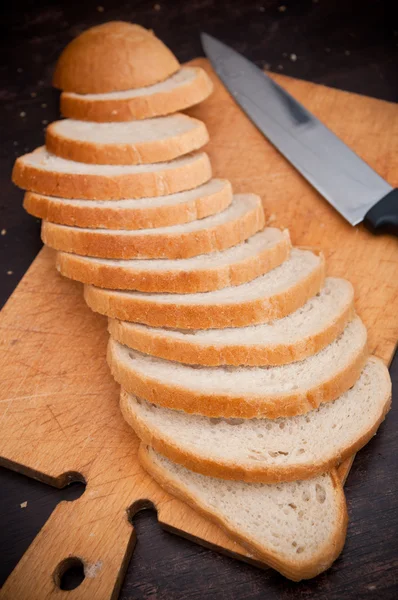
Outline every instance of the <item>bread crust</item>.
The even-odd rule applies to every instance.
[[[178,164],[174,168],[154,171],[146,171],[139,173],[129,173],[113,176],[94,174],[71,173],[43,170],[34,165],[25,163],[22,156],[16,160],[12,174],[12,181],[20,188],[49,196],[62,197],[72,199],[115,200],[134,198],[153,197],[167,195],[195,188],[211,179],[211,165],[207,154],[203,152],[195,153],[196,160],[182,165]]]
[[[181,67],[173,54],[153,32],[142,27],[131,23],[114,21],[90,28],[71,41],[62,52],[58,60],[53,77],[53,85],[61,90],[74,92],[82,94],[93,93],[102,93],[150,86],[169,77]]]
[[[137,322],[156,327],[167,327],[183,329],[201,329],[235,327],[239,327],[281,318],[293,312],[302,306],[313,296],[319,292],[324,282],[325,277],[324,258],[321,254],[321,260],[315,269],[304,278],[287,290],[269,298],[257,298],[253,300],[220,305],[221,304],[166,304],[154,301],[149,301],[145,298],[126,297],[92,286],[85,286],[84,294],[86,302],[91,309],[114,319]]]
[[[354,315],[354,307],[352,299],[338,317],[321,331],[310,337],[295,343],[266,346],[260,344],[246,345],[204,345],[188,342],[184,339],[163,337],[149,330],[143,330],[138,327],[134,329],[134,322],[127,327],[124,321],[109,319],[108,329],[111,336],[122,344],[134,349],[140,352],[161,358],[186,364],[209,366],[231,365],[236,366],[278,366],[302,360],[317,353],[339,336]]]
[[[232,285],[239,285],[252,280],[278,266],[287,259],[290,251],[290,240],[288,236],[284,236],[279,243],[271,248],[265,248],[259,253],[230,265],[221,265],[217,268],[206,268],[189,271],[175,271],[171,269],[167,271],[147,270],[143,271],[138,269],[111,266],[85,261],[84,257],[66,253],[57,253],[56,264],[58,270],[62,275],[81,282],[103,288],[125,290],[136,290],[146,292],[188,293],[205,292],[223,288]]]
[[[141,208],[131,206],[123,208],[118,203],[113,207],[88,204],[72,205],[55,198],[31,192],[25,192],[23,205],[26,211],[34,216],[53,223],[85,228],[99,228],[132,230],[164,227],[187,223],[197,219],[201,219],[225,210],[232,202],[232,188],[229,181],[223,180],[223,187],[212,193],[208,193],[185,202],[176,202],[176,204]]]
[[[195,126],[187,131],[165,138],[133,143],[97,143],[69,138],[57,131],[57,122],[50,123],[46,131],[46,147],[53,154],[68,160],[92,164],[111,164],[115,165],[148,164],[169,161],[199,149],[209,141],[209,137],[206,126],[202,121],[183,115],[179,115],[181,119],[191,121]]]
[[[84,95],[76,96],[67,92],[62,92],[60,100],[60,111],[66,117],[87,121],[102,122],[117,122],[144,119],[171,114],[184,110],[205,100],[213,92],[213,83],[205,71],[199,67],[185,67],[196,71],[196,76],[182,85],[167,91],[160,92],[128,98],[92,100],[87,99]]]
[[[248,466],[242,466],[232,461],[218,461],[203,457],[178,445],[170,436],[164,436],[152,429],[141,419],[136,414],[131,408],[128,394],[122,389],[120,400],[121,411],[125,420],[133,429],[142,442],[152,447],[158,452],[174,462],[182,465],[188,469],[205,475],[222,479],[252,482],[275,483],[308,479],[329,471],[360,450],[374,436],[389,410],[391,406],[391,392],[387,394],[377,419],[369,429],[348,446],[341,448],[340,452],[327,458],[305,464],[281,465],[265,465],[261,462]],[[389,379],[388,371],[385,367],[385,378]]]
[[[348,522],[348,516],[343,488],[336,471],[332,470],[329,474],[336,494],[337,511],[339,515],[335,529],[332,533],[327,547],[319,548],[319,555],[316,561],[289,562],[276,552],[262,546],[233,529],[225,519],[211,511],[186,490],[180,486],[162,469],[152,461],[145,446],[141,444],[139,450],[139,459],[142,466],[166,491],[185,502],[201,515],[215,523],[234,540],[240,543],[262,562],[278,571],[286,577],[294,581],[312,578],[329,568],[339,555],[344,545]]]
[[[306,413],[318,407],[321,403],[333,401],[353,386],[359,377],[368,357],[368,349],[365,341],[351,361],[331,377],[310,389],[299,391],[290,391],[284,394],[245,395],[218,393],[212,394],[198,391],[177,385],[171,381],[166,383],[144,376],[138,371],[134,370],[134,360],[127,366],[123,361],[119,361],[114,341],[110,338],[108,346],[107,358],[112,374],[117,382],[128,392],[151,403],[191,414],[198,414],[209,417],[240,418],[250,419],[264,417],[270,419],[281,417],[290,417]]]
[[[99,233],[95,230],[80,230],[76,228],[65,228],[45,221],[42,225],[42,239],[45,244],[55,249],[85,256],[122,259],[141,258],[168,258],[172,259],[187,258],[202,254],[206,254],[218,250],[223,250],[240,243],[264,227],[264,215],[260,198],[256,204],[239,217],[210,228],[192,232],[174,234],[156,233],[150,235],[146,234],[132,236],[120,235],[117,230],[105,235]]]

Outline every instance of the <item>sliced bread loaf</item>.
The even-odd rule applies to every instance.
[[[66,160],[49,153],[43,146],[34,151],[18,158],[15,163],[12,175],[13,182],[21,188],[50,196],[83,199],[107,200],[167,195],[194,188],[211,179],[211,167],[208,155],[202,152],[187,155],[170,162],[145,165],[93,165]]]
[[[139,292],[103,289],[91,286],[85,286],[85,299],[92,310],[120,320],[139,322],[149,325],[185,329],[200,329],[238,327],[282,318],[299,308],[320,291],[324,281],[324,257],[305,250],[293,249],[288,260],[268,273],[257,278],[250,282],[234,287],[233,286],[210,292],[191,294],[146,294]]]
[[[181,500],[218,525],[229,535],[244,546],[260,560],[294,581],[313,577],[330,567],[343,548],[348,520],[344,492],[336,471],[309,480],[278,484],[250,483],[223,480],[198,474],[172,462],[148,447],[141,445],[139,455],[142,466],[164,489]]]
[[[208,142],[209,138],[205,123],[182,114],[173,115],[138,121],[131,121],[119,123],[100,123],[65,119],[51,123],[46,129],[46,147],[49,152],[69,160],[87,163],[110,165],[122,165],[155,163],[169,161],[200,148]]]
[[[58,270],[62,275],[87,284],[114,289],[138,290],[145,292],[189,293],[213,290],[232,285],[239,285],[251,280],[275,268],[288,258],[290,250],[290,240],[288,232],[273,228],[266,228],[243,243],[226,250],[187,259],[171,260],[158,259],[150,260],[115,260],[91,258],[63,252],[57,253],[56,265]]]
[[[121,391],[121,409],[124,417],[142,441],[170,459],[196,472],[220,478],[252,482],[259,481],[271,483],[309,478],[327,472],[363,447],[375,433],[390,407],[391,391],[391,382],[387,368],[379,359],[372,357],[368,361],[354,386],[334,401],[323,404],[318,408],[304,415],[289,418],[269,419],[217,419],[194,415],[157,406]]]
[[[343,333],[334,341],[318,353],[302,361],[274,367],[193,367],[142,354],[125,346],[110,337],[108,349],[108,362],[115,379],[127,391],[137,397],[168,408],[211,417],[230,417],[251,419],[257,417],[275,418],[299,415],[318,407],[322,403],[334,400],[354,385],[359,377],[367,358],[366,329],[357,316],[347,326]]]
[[[64,116],[76,119],[100,122],[113,122],[143,119],[170,114],[183,110],[206,99],[212,91],[213,85],[206,72],[201,67],[188,67],[184,66],[169,78],[151,86],[123,91],[98,94],[78,94],[71,92],[63,92],[60,99],[61,107],[61,112]]]
[[[44,220],[65,225],[87,228],[126,229],[144,229],[162,227],[186,223],[212,215],[222,211],[229,206],[232,200],[232,189],[229,180],[211,179],[210,181],[193,189],[166,196],[136,199],[114,200],[86,200],[58,198],[39,194],[32,192],[26,192],[24,199],[24,207],[27,212]]]
[[[55,224],[44,221],[42,225],[42,238],[44,243],[57,250],[95,257],[124,259],[139,258],[168,258],[173,259],[186,258],[225,249],[240,243],[264,227],[264,215],[260,198],[253,194],[234,195],[231,205],[221,213],[185,224],[152,229],[134,230],[116,230],[79,228]]]
[[[262,324],[238,328],[192,330],[186,330],[155,328],[140,324],[109,319],[109,333],[120,343],[143,353],[178,362],[210,366],[227,365],[244,366],[279,365],[301,360],[318,352],[336,338],[343,330],[354,314],[354,293],[352,285],[346,280],[334,278],[327,278],[321,291],[295,312],[281,319]],[[58,258],[58,263],[62,260],[84,260],[74,255],[61,254]]]

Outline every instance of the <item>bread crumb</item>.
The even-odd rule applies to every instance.
[[[20,117],[26,117],[26,112],[25,111],[21,111],[20,113]]]
[[[21,68],[17,68],[17,72],[20,73],[24,72],[23,71],[23,69]]]
[[[291,53],[293,54],[290,54],[290,60],[294,62],[297,60],[297,55],[295,53]]]
[[[18,142],[19,143],[16,139],[14,142],[13,140],[13,145],[16,146],[18,146]]]
[[[104,7],[102,6],[97,6],[97,11],[101,13],[104,12]]]
[[[39,80],[38,83],[39,86],[43,86],[44,85],[44,81],[43,80]]]
[[[345,50],[344,54],[347,56],[351,56],[349,55],[351,54],[349,50]]]
[[[160,4],[156,3],[158,4],[155,4],[153,8],[154,8],[155,11],[160,11],[161,9],[161,8]]]
[[[85,576],[89,578],[95,578],[99,570],[101,570],[103,564],[104,563],[100,560],[93,564],[85,565]]]
[[[264,12],[265,10],[266,9],[262,6],[260,6],[259,9],[260,12]]]
[[[325,52],[330,53],[331,51],[332,50],[328,47],[326,47],[325,50]]]
[[[1,231],[1,235],[3,236],[6,235],[7,232],[5,228],[4,227]]]
[[[45,125],[49,124],[48,123],[48,120],[42,120],[42,124]]]
[[[42,103],[41,106],[43,108],[47,108],[47,104],[46,103]]]
[[[264,62],[263,69],[268,71],[269,69],[270,71],[271,65],[271,64],[266,62],[265,64]]]
[[[30,93],[30,95],[33,99],[34,98],[37,96],[37,93],[33,91],[33,92]]]
[[[278,7],[278,11],[281,12],[286,12],[287,8],[285,5],[282,5]]]
[[[25,501],[21,503],[20,502],[20,507],[22,508],[26,508],[28,503],[29,502]]]
[[[7,275],[12,275],[13,273],[12,269],[11,271],[10,269],[8,272],[7,270]]]
[[[283,69],[283,65],[279,64],[277,67],[278,69],[282,71]]]

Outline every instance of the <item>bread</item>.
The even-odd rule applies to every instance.
[[[211,80],[205,71],[199,67],[190,67],[184,66],[169,78],[161,82],[148,87],[101,94],[87,94],[83,95],[70,92],[62,92],[60,100],[60,106],[61,112],[64,116],[80,120],[103,122],[112,122],[144,119],[171,114],[188,108],[203,101],[211,94],[213,87]]]
[[[139,258],[186,258],[228,248],[240,243],[261,229],[264,224],[264,216],[260,197],[253,194],[241,194],[233,197],[232,204],[219,214],[185,224],[153,229],[135,230],[119,230],[78,228],[43,222],[42,229],[42,242],[55,249],[95,257],[124,259]]]
[[[51,196],[81,199],[106,200],[168,195],[182,191],[192,189],[208,181],[211,177],[211,167],[208,155],[202,152],[187,155],[169,162],[146,165],[93,165],[71,161],[58,157],[46,151],[43,146],[30,153],[19,157],[15,163],[12,175],[13,182],[23,189]]]
[[[326,280],[323,254],[292,248],[288,232],[269,228],[262,231],[265,221],[261,199],[253,194],[232,196],[231,184],[213,179],[208,154],[196,151],[209,141],[205,124],[178,112],[210,94],[212,84],[203,69],[181,69],[177,59],[152,32],[128,23],[114,22],[90,29],[69,44],[61,56],[54,75],[54,84],[62,90],[62,109],[71,118],[50,124],[46,133],[46,146],[17,159],[13,171],[13,181],[27,191],[24,202],[27,211],[42,218],[42,240],[57,251],[56,264],[60,273],[85,284],[84,298],[92,309],[111,318],[107,359],[114,377],[122,386],[121,411],[146,446],[140,446],[140,461],[161,485],[223,527],[232,539],[245,545],[255,558],[266,562],[294,580],[315,576],[330,566],[342,549],[347,529],[347,515],[342,485],[335,467],[373,436],[389,407],[391,390],[388,374],[382,363],[368,357],[366,329],[354,313],[351,285],[341,280]]]
[[[81,94],[111,92],[119,90],[124,90],[152,85],[169,77],[178,70],[180,66],[177,60],[170,50],[149,30],[131,23],[114,21],[93,27],[85,31],[70,42],[63,51],[58,59],[53,78],[53,85],[62,90]]]
[[[85,257],[63,252],[58,253],[56,262],[58,271],[65,276],[88,284],[115,289],[137,290],[145,292],[192,293],[218,289],[231,285],[239,285],[263,274],[274,268],[287,259],[290,251],[290,241],[289,234],[274,228],[266,228],[239,245],[223,251],[186,259],[172,260],[137,260],[123,261]]]
[[[173,463],[150,448],[141,445],[139,455],[142,466],[163,488],[221,527],[232,539],[240,543],[258,559],[294,581],[313,577],[330,567],[341,551],[345,540],[348,519],[344,493],[336,471],[308,480],[275,485],[259,483],[232,482],[200,475]]]
[[[129,121],[121,123],[100,123],[65,119],[51,123],[46,129],[46,147],[49,152],[66,159],[79,162],[109,165],[122,165],[155,163],[169,161],[198,149],[205,145],[209,138],[205,124],[201,121],[182,114],[173,115],[140,121]]]
[[[209,292],[192,294],[147,294],[139,292],[103,289],[85,285],[85,298],[87,303],[94,311],[119,320],[139,322],[156,327],[167,327],[183,329],[198,329],[240,327],[257,323],[261,323],[284,317],[302,306],[314,295],[320,291],[324,281],[324,260],[322,255],[317,255],[308,251],[293,249],[288,260],[268,273],[242,285]]]
[[[211,180],[193,189],[170,195],[148,198],[116,200],[88,200],[59,198],[38,194],[34,192],[26,192],[24,199],[24,209],[32,215],[51,222],[85,228],[130,229],[145,229],[163,227],[186,223],[212,215],[222,211],[229,206],[232,200],[232,189],[229,181],[218,179]]]
[[[357,316],[348,325],[339,337],[318,353],[302,361],[274,367],[193,367],[143,354],[122,345],[111,337],[108,347],[108,361],[114,378],[128,392],[139,398],[160,406],[210,417],[241,418],[249,419],[263,417],[272,419],[300,415],[318,407],[322,403],[334,400],[355,384],[367,359],[366,328]]]
[[[323,404],[317,409],[296,417],[273,419],[215,419],[186,413],[156,406],[122,391],[121,398],[121,408],[123,416],[141,440],[163,455],[193,471],[214,477],[251,482],[261,482],[274,483],[309,478],[328,471],[362,448],[376,432],[390,407],[391,393],[391,382],[387,368],[381,360],[373,357],[368,360],[356,384],[334,401]]]
[[[281,319],[262,324],[239,328],[192,330],[186,330],[155,328],[140,324],[109,319],[109,331],[112,337],[121,343],[140,352],[178,362],[208,366],[229,365],[240,366],[280,365],[301,360],[318,352],[336,338],[343,330],[354,314],[354,295],[352,285],[346,280],[334,278],[327,278],[321,291],[295,312]],[[72,255],[62,254],[59,258],[73,263],[73,259],[84,260]],[[107,281],[113,281],[110,276]],[[94,280],[93,285],[99,285]]]

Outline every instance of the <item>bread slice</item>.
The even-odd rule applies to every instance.
[[[122,261],[84,257],[64,252],[58,253],[56,263],[58,271],[64,276],[92,285],[114,289],[138,290],[145,292],[190,293],[219,289],[231,285],[239,285],[255,278],[275,268],[288,258],[290,250],[290,240],[288,232],[273,228],[266,228],[239,245],[223,251],[181,260],[138,260]]]
[[[95,257],[123,259],[140,258],[186,258],[225,249],[240,243],[264,227],[264,215],[260,198],[253,194],[240,194],[233,197],[232,204],[219,214],[185,224],[159,228],[129,231],[125,230],[93,229],[72,227],[50,223],[45,221],[42,225],[42,238],[44,243],[57,250]]]
[[[74,39],[68,44],[59,57],[53,77],[53,85],[62,90],[71,91],[83,94],[106,92],[148,86],[165,79],[178,70],[180,66],[175,56],[153,32],[133,23],[118,21],[112,21],[89,28]]]
[[[199,329],[240,327],[257,323],[261,323],[284,317],[305,304],[309,299],[320,291],[324,281],[324,257],[305,250],[293,249],[288,260],[268,273],[242,285],[209,292],[192,294],[145,294],[140,292],[103,289],[91,286],[85,286],[85,299],[92,310],[116,319],[143,323],[148,325],[184,329]]]
[[[274,367],[193,367],[142,354],[125,346],[110,337],[108,349],[108,361],[113,375],[125,390],[135,396],[160,406],[210,417],[229,417],[250,419],[260,417],[273,419],[303,414],[316,408],[322,403],[332,401],[353,386],[359,377],[367,358],[366,328],[357,316],[347,326],[343,333],[334,341],[318,353],[302,361]]]
[[[304,415],[289,418],[269,419],[215,419],[186,413],[156,406],[122,391],[121,398],[121,408],[123,416],[143,442],[152,446],[155,450],[189,469],[209,476],[242,481],[275,483],[309,478],[328,471],[362,448],[376,432],[391,405],[391,382],[387,368],[379,358],[371,357],[365,365],[360,377],[354,386],[334,401],[323,404],[318,408]]]
[[[327,278],[321,291],[295,312],[281,319],[268,323],[238,328],[195,330],[184,330],[155,328],[140,324],[109,319],[109,331],[111,336],[121,343],[140,352],[178,362],[208,366],[229,365],[240,366],[280,365],[301,360],[318,352],[340,335],[347,324],[354,316],[354,293],[352,285],[346,280],[334,278]],[[75,258],[80,259],[74,255],[61,254],[58,258],[58,262]]]
[[[342,550],[346,534],[348,518],[343,488],[335,470],[309,480],[278,484],[250,483],[223,480],[198,474],[172,462],[148,447],[140,445],[139,458],[142,466],[163,488],[221,527],[232,539],[240,543],[259,560],[275,569],[288,578],[297,581],[313,577],[329,568]]]
[[[93,165],[66,160],[49,153],[43,146],[30,153],[17,158],[13,170],[12,179],[15,184],[24,189],[46,195],[67,198],[102,200],[117,200],[127,198],[140,198],[152,196],[163,196],[194,188],[211,179],[211,167],[208,155],[202,152],[187,155],[169,162],[146,165]]]
[[[131,121],[120,123],[99,123],[65,119],[51,123],[46,129],[46,147],[49,152],[69,160],[93,164],[116,165],[144,164],[170,161],[200,148],[208,142],[209,138],[205,124],[201,121],[182,114],[173,115],[140,121]]]
[[[206,183],[193,189],[166,196],[136,199],[114,200],[88,200],[59,198],[38,194],[34,192],[26,192],[24,199],[24,208],[32,215],[51,222],[67,225],[88,228],[127,229],[147,229],[187,223],[199,219],[219,213],[229,206],[232,200],[232,188],[229,181],[220,179],[212,179]]]
[[[152,86],[124,91],[99,94],[78,94],[71,92],[62,92],[60,100],[61,113],[65,116],[74,119],[100,122],[112,122],[144,119],[171,114],[186,109],[203,101],[211,94],[213,87],[211,80],[205,71],[199,67],[190,67],[184,66],[169,78]]]

